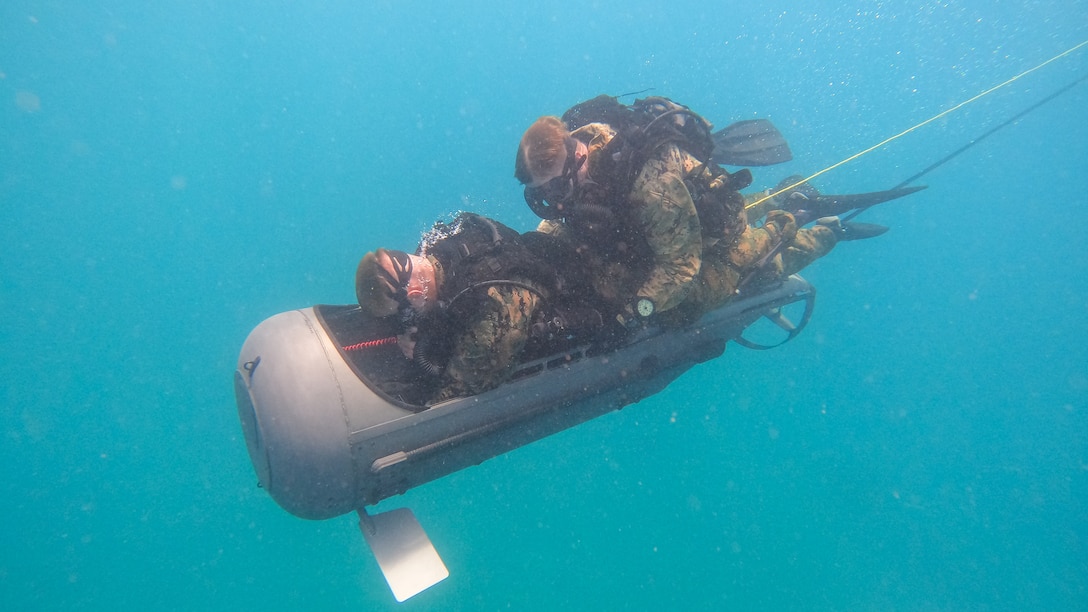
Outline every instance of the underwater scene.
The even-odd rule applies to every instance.
[[[1088,283],[1088,79],[1088,2],[1081,0],[991,0],[696,2],[394,2],[8,1],[0,7],[0,303],[7,314],[0,321],[0,605],[1,609],[704,610],[1088,610]],[[752,193],[799,174],[825,195],[889,190],[921,172],[925,190],[866,210],[857,220],[891,228],[880,237],[841,244],[800,273],[816,288],[815,312],[802,334],[771,351],[730,344],[723,355],[692,368],[656,395],[380,502],[373,512],[411,508],[448,568],[450,577],[398,604],[351,514],[309,521],[286,512],[261,486],[247,449],[232,382],[243,341],[267,317],[314,304],[355,304],[355,271],[362,255],[380,246],[411,251],[435,221],[471,210],[525,233],[538,225],[513,171],[519,140],[530,123],[599,95],[669,97],[721,127],[749,119],[770,119],[790,145],[792,161],[752,169]]]

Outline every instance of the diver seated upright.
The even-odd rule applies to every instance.
[[[599,96],[570,108],[561,116],[541,116],[523,133],[515,159],[515,178],[524,185],[525,202],[542,220],[537,229],[565,242],[578,251],[591,276],[596,293],[612,305],[606,317],[635,328],[646,324],[649,316],[671,326],[687,324],[736,296],[742,276],[757,273],[770,280],[787,276],[829,252],[840,241],[865,237],[862,225],[828,220],[809,228],[787,208],[797,190],[781,197],[765,198],[770,204],[761,211],[747,214],[742,190],[752,182],[749,169],[727,172],[719,163],[777,163],[790,157],[787,145],[772,125],[744,122],[713,133],[711,123],[690,109],[663,97],[649,97],[625,106],[612,96]],[[753,155],[753,141],[768,155]],[[748,222],[761,217],[765,219],[758,227]]]
[[[470,213],[460,213],[451,223],[437,223],[423,238],[415,254],[381,248],[362,257],[356,273],[356,294],[363,312],[387,322],[396,333],[398,346],[406,359],[399,375],[388,377],[383,390],[408,404],[428,404],[485,392],[507,380],[517,365],[529,355],[556,350],[597,333],[601,320],[592,302],[589,280],[578,277],[579,266],[573,253],[566,252],[562,243],[537,232],[520,233],[496,221]]]

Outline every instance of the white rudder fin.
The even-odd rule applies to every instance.
[[[402,508],[372,515],[368,514],[364,508],[359,508],[360,528],[367,543],[371,549],[396,600],[402,602],[448,577],[449,573],[433,545],[410,509]]]

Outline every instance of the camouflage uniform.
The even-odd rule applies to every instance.
[[[672,308],[685,299],[691,281],[699,273],[702,233],[695,205],[683,180],[699,165],[699,161],[673,144],[665,146],[643,165],[623,203],[631,232],[638,236],[625,235],[611,236],[608,245],[600,244],[600,236],[581,235],[569,223],[557,221],[543,221],[537,229],[541,232],[558,236],[575,244],[591,271],[597,291],[602,297],[622,306],[642,297],[652,299],[659,313]],[[573,137],[589,144],[590,169],[602,166],[597,160],[603,148],[615,135],[615,131],[605,124],[592,123],[572,132]]]
[[[827,228],[798,229],[792,215],[777,208],[776,199],[768,199],[752,211],[751,218],[768,217],[760,228],[749,226],[745,210],[726,220],[722,235],[708,235],[703,230],[695,204],[684,180],[706,171],[701,161],[673,144],[667,144],[643,165],[624,201],[634,237],[620,233],[617,241],[611,237],[606,241],[620,244],[601,244],[600,236],[584,236],[568,222],[543,221],[537,229],[573,242],[593,276],[596,291],[603,298],[621,307],[643,297],[651,299],[665,322],[685,323],[735,297],[740,279],[783,241],[788,245],[756,273],[763,277],[776,277],[794,273],[832,249],[837,237]],[[591,123],[571,133],[574,137],[588,144],[590,170],[604,166],[597,159],[616,132],[606,124]],[[644,242],[641,254],[633,237]]]
[[[704,250],[699,275],[694,279],[688,299],[676,310],[665,315],[663,320],[668,324],[678,325],[691,322],[704,314],[721,306],[737,296],[741,281],[757,285],[785,277],[799,271],[812,262],[830,252],[837,242],[837,236],[830,228],[822,226],[798,229],[792,215],[782,210],[772,209],[778,204],[771,199],[753,209],[758,213],[770,209],[761,227],[746,226],[741,234],[732,240],[722,240]],[[785,245],[769,261],[763,261],[780,243]]]
[[[437,307],[420,315],[414,323],[418,328],[417,360],[430,374],[437,374],[437,390],[430,401],[438,401],[485,392],[503,383],[517,364],[529,338],[535,316],[553,296],[560,281],[547,246],[552,242],[535,235],[522,234],[496,221],[470,213],[461,213],[450,223],[439,223],[423,237],[418,254],[427,258],[434,268]]]
[[[442,388],[434,401],[477,394],[495,388],[509,377],[528,339],[533,315],[541,305],[540,295],[521,287],[499,285],[487,288],[485,297],[473,303],[473,320],[453,339],[453,349],[442,378]]]

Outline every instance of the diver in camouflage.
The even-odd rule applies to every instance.
[[[428,403],[480,393],[497,386],[508,378],[531,337],[532,328],[549,297],[556,295],[561,285],[585,294],[568,280],[560,280],[555,269],[538,250],[547,238],[524,236],[500,223],[471,213],[461,213],[451,224],[438,223],[424,239],[416,254],[382,249],[365,254],[357,269],[356,280],[357,299],[365,312],[376,317],[399,317],[402,331],[397,342],[405,356],[438,381],[438,390]]]
[[[767,217],[761,227],[750,227],[740,191],[751,180],[747,171],[731,175],[709,161],[711,151],[699,139],[699,134],[709,134],[709,123],[687,109],[664,98],[650,98],[634,103],[668,122],[649,121],[672,129],[657,137],[596,121],[571,123],[572,111],[593,104],[616,104],[614,99],[600,97],[572,108],[563,118],[540,117],[523,135],[516,158],[515,175],[525,186],[526,202],[544,219],[537,230],[567,240],[582,255],[601,297],[609,302],[621,323],[627,324],[653,314],[662,315],[679,306],[686,305],[662,320],[680,323],[732,299],[748,269],[762,276],[790,274],[830,251],[842,233],[820,226],[801,230],[791,213],[774,209],[792,193],[769,198],[752,217]],[[621,112],[608,108],[584,114],[598,116]]]
[[[590,172],[605,164],[597,161],[604,154],[604,147],[615,137],[615,131],[605,124],[594,123],[583,127],[570,136],[576,147],[575,156],[579,177],[565,187],[573,192],[575,183],[582,187],[577,192],[579,214],[573,218],[544,220],[537,230],[558,237],[574,245],[590,270],[597,292],[619,310],[639,298],[650,298],[659,311],[669,310],[685,298],[689,282],[698,274],[702,246],[701,229],[693,201],[684,182],[684,154],[676,145],[668,145],[654,158],[646,162],[626,198],[627,203],[622,216],[616,214],[608,202],[601,201],[611,195],[602,188],[604,178]],[[548,180],[530,181],[535,184],[547,184]],[[568,160],[559,159],[560,166]]]

